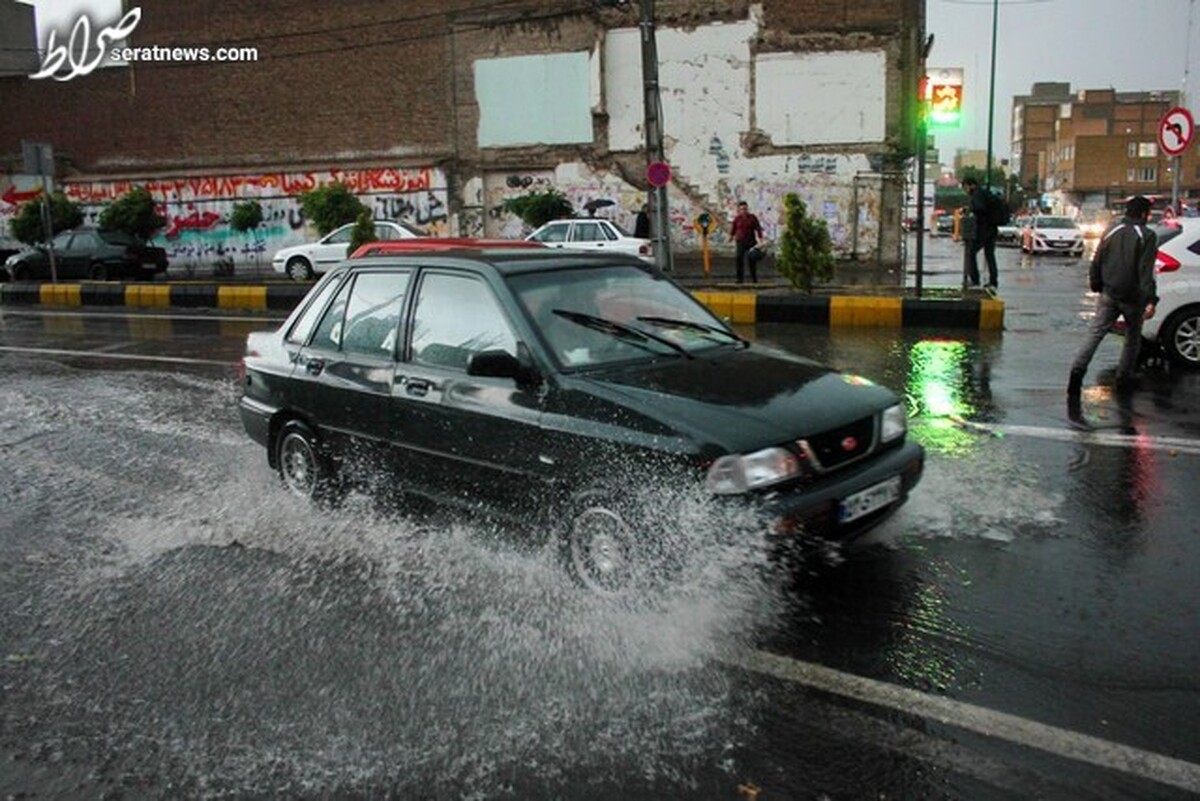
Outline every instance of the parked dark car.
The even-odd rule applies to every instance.
[[[168,261],[165,249],[148,245],[128,233],[85,227],[59,232],[51,242],[55,257],[55,270],[59,279],[71,280],[150,279],[167,270]],[[4,263],[4,269],[12,280],[20,281],[48,280],[52,277],[49,256],[46,246],[39,246],[9,258]]]
[[[335,503],[350,487],[377,485],[382,474],[389,492],[409,492],[522,520],[528,529],[556,536],[567,568],[583,584],[605,592],[637,583],[664,548],[664,510],[636,507],[637,488],[653,487],[662,506],[679,491],[699,491],[761,510],[774,539],[805,534],[847,541],[886,518],[904,501],[923,473],[923,448],[907,439],[905,410],[892,391],[810,361],[746,341],[670,279],[634,256],[507,248],[415,253],[345,261],[318,282],[279,330],[248,336],[240,411],[245,428],[295,497]]]

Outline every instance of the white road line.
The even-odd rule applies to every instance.
[[[932,720],[1072,760],[1090,764],[1197,793],[1200,789],[1200,765],[958,701],[925,694],[911,689],[841,672],[822,666],[760,651],[741,651],[725,653],[719,660],[730,666],[807,686],[821,691],[902,712],[919,715]]]
[[[237,362],[180,357],[173,357],[133,354],[41,348],[31,348],[11,346],[0,346],[0,352],[35,355],[79,357],[112,360],[139,361],[174,364],[201,365],[212,365],[226,367],[236,366]]]
[[[1077,431],[1072,429],[1036,426],[982,423],[955,419],[957,424],[969,430],[999,435],[1025,436],[1056,441],[1084,443],[1116,447],[1133,447],[1200,455],[1200,440],[1188,438],[1142,434],[1124,434],[1102,428],[1091,431]]]

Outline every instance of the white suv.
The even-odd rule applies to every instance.
[[[1200,369],[1200,218],[1183,218],[1153,228],[1157,234],[1159,247],[1156,263],[1156,278],[1159,301],[1155,316],[1143,324],[1143,337],[1158,344],[1174,363]]]
[[[348,256],[348,248],[351,241],[354,223],[339,227],[316,242],[282,248],[273,255],[272,265],[275,272],[287,275],[294,280],[311,280]],[[408,239],[425,236],[425,232],[404,222],[381,220],[374,220],[376,240],[387,240]]]

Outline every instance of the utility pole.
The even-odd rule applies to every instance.
[[[655,0],[641,0],[641,18],[640,22],[644,112],[645,143],[647,164],[665,163],[662,123],[662,111],[655,23]],[[663,272],[673,272],[673,255],[671,251],[668,202],[666,184],[652,186],[648,197],[652,239],[654,243],[655,264]]]
[[[991,47],[991,60],[989,82],[987,145],[985,168],[985,188],[990,192],[991,187],[994,119],[997,42],[998,12],[999,0],[993,0],[992,36]]]
[[[663,139],[661,94],[655,24],[655,0],[640,0],[640,31],[643,86],[643,105],[646,159],[647,167],[666,164]],[[660,183],[651,177],[647,169],[647,180],[651,185],[647,198],[648,212],[656,266],[664,272],[673,272],[673,255],[671,250],[669,216],[666,181]],[[627,8],[631,0],[594,0],[597,6],[603,8]]]

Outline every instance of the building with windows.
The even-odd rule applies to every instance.
[[[135,184],[148,187],[170,220],[164,240],[174,265],[265,254],[309,238],[297,200],[303,191],[338,180],[348,186],[383,219],[403,219],[438,233],[515,237],[523,233],[521,221],[504,210],[504,200],[536,189],[555,187],[579,209],[599,202],[600,213],[629,228],[648,191],[639,5],[592,1],[350,0],[335,5],[315,0],[165,0],[144,6],[127,43],[140,57],[58,81],[0,76],[0,192],[16,196],[32,191],[20,173],[21,141],[46,142],[54,148],[60,186],[91,215]],[[670,236],[678,252],[702,248],[694,220],[705,211],[726,222],[745,199],[772,237],[779,236],[784,194],[796,191],[827,224],[840,255],[892,267],[900,262],[905,168],[915,145],[914,95],[922,65],[925,0],[659,0],[656,12],[659,83],[669,185]],[[227,224],[234,202],[260,200],[268,220],[254,237],[234,233]],[[232,46],[253,49],[254,59],[224,60],[219,55]],[[709,242],[728,248],[724,223]],[[16,209],[0,200],[0,228]],[[95,30],[115,20],[93,20]]]
[[[1071,94],[1068,100],[1055,93],[1053,105],[1045,101],[1053,95],[1045,92],[1036,101],[1014,106],[1014,138],[1020,132],[1023,147],[1020,174],[1027,189],[1041,193],[1044,203],[1086,214],[1106,209],[1128,196],[1138,194],[1169,199],[1173,189],[1175,160],[1160,151],[1157,128],[1167,111],[1181,102],[1177,91],[1118,92],[1112,89],[1090,89]],[[1200,198],[1200,156],[1194,143],[1179,159],[1181,198],[1193,207]],[[1016,125],[1019,108],[1022,124]],[[1062,89],[1066,84],[1051,85]]]

